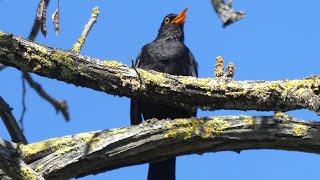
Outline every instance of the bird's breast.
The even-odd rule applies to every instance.
[[[152,43],[149,45],[151,46],[146,48],[146,52],[143,52],[142,56],[140,57],[142,62],[144,62],[141,67],[141,68],[163,72],[174,75],[190,75],[189,72],[190,63],[189,56],[189,49],[181,42],[160,42],[158,43]]]

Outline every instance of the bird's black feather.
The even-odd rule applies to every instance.
[[[165,23],[165,19],[168,18],[172,21],[177,15],[175,14],[171,14],[165,17],[164,21],[161,25],[157,38],[153,41],[143,47],[136,60],[136,67],[144,69],[167,73],[173,75],[191,76],[198,77],[197,63],[190,50],[184,43],[184,39],[183,24],[177,24]],[[131,124],[138,124],[142,122],[141,114],[144,120],[153,118],[162,119],[171,118],[169,119],[196,117],[196,111],[184,109],[169,105],[164,105],[159,103],[155,103],[142,99],[137,98],[135,99],[131,99]],[[171,158],[160,162],[150,163],[149,167],[148,180],[175,180],[175,158]]]

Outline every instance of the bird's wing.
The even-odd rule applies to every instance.
[[[130,115],[131,125],[136,125],[141,123],[142,121],[142,115],[140,103],[139,97],[135,98],[131,98],[130,109]],[[137,58],[136,59],[135,67],[139,67],[140,60],[140,56],[142,52],[142,50],[141,50]]]
[[[191,66],[189,67],[189,71],[190,71],[192,76],[194,77],[198,77],[198,64],[195,59],[192,53],[191,52],[190,50],[189,52],[189,58]]]

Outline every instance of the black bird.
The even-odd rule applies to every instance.
[[[178,15],[176,14],[170,14],[165,17],[161,25],[157,38],[150,43],[144,46],[137,57],[135,66],[147,70],[153,70],[174,75],[191,76],[198,77],[197,63],[189,49],[184,43],[184,33],[183,29],[187,8]],[[152,103],[142,99],[135,99],[131,98],[131,105],[130,113],[131,119],[131,123],[133,126],[142,122],[142,114],[144,120],[151,119],[151,118],[162,119],[171,118],[169,119],[196,117],[196,111],[183,109],[172,106],[155,103]],[[175,158],[170,158],[163,161],[152,163],[149,164],[148,180],[175,180]]]

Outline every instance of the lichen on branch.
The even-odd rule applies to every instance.
[[[82,176],[106,171],[122,167],[156,161],[176,156],[190,154],[200,154],[208,152],[231,151],[238,151],[249,149],[268,149],[291,150],[320,154],[320,123],[316,122],[300,120],[292,117],[286,118],[279,116],[232,116],[210,117],[188,119],[164,120],[157,120],[153,119],[146,121],[139,125],[130,127],[85,133],[50,139],[26,145],[18,145],[8,142],[4,144],[13,144],[11,150],[21,158],[31,170],[47,179],[64,179]]]
[[[64,51],[60,49],[55,49],[31,42],[22,38],[1,32],[0,35],[0,63],[40,75],[45,77],[52,78],[79,86],[85,87],[104,92],[109,94],[130,97],[139,97],[144,98],[150,101],[177,106],[184,108],[200,108],[206,110],[217,110],[222,109],[245,110],[274,111],[285,111],[299,109],[308,109],[320,114],[320,97],[319,99],[320,80],[320,76],[312,76],[307,78],[294,80],[262,81],[235,81],[228,77],[212,78],[200,78],[181,76],[175,76],[159,72],[142,70],[138,68],[134,69],[131,67],[115,61],[104,61],[81,55],[68,51]]]

